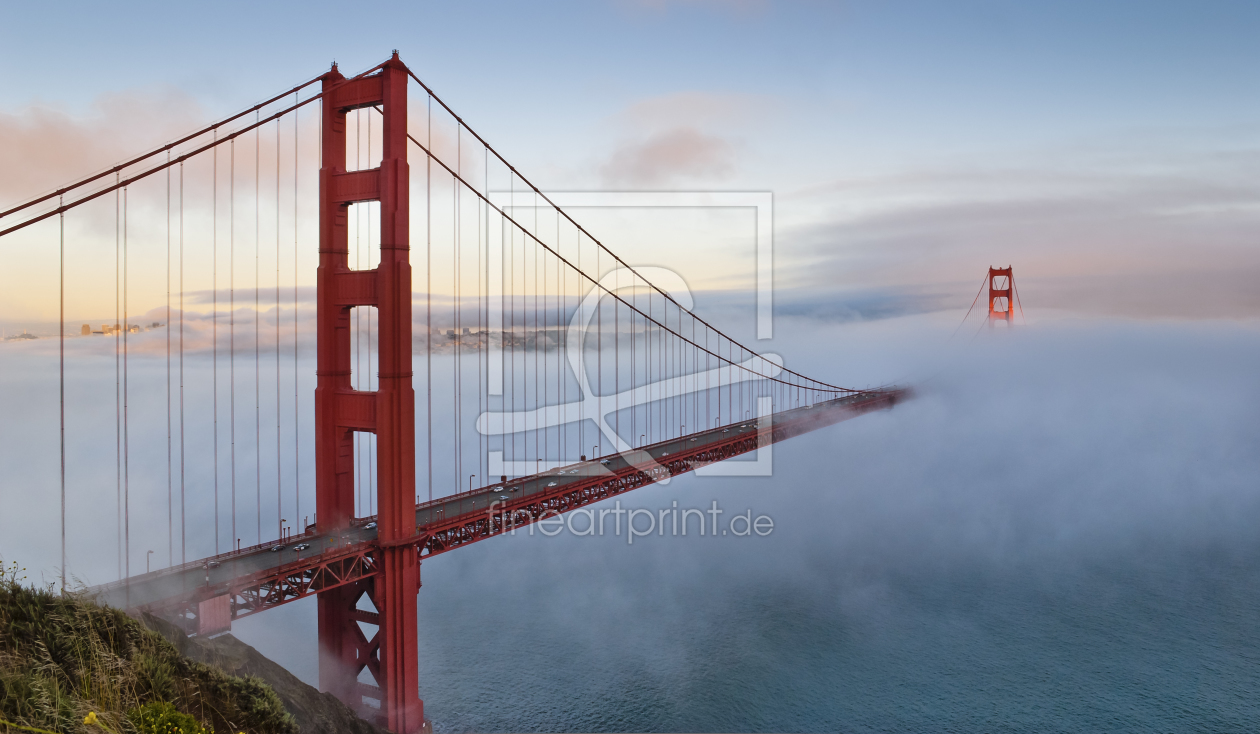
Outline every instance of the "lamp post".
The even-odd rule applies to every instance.
[[[150,569],[150,558],[154,551],[149,549],[146,554],[146,573],[149,573]]]
[[[472,489],[473,479],[474,479],[476,475],[475,474],[471,474],[469,480],[469,490],[471,493]]]
[[[596,459],[599,455],[598,453],[599,445],[597,444],[592,446],[592,460]]]

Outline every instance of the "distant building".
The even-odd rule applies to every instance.
[[[92,331],[91,327],[87,324],[83,324],[81,328],[81,335],[91,335]]]

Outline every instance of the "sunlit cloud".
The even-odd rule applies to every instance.
[[[616,150],[601,170],[605,181],[612,185],[657,186],[676,182],[683,179],[721,180],[729,177],[735,172],[735,147],[730,141],[686,127],[664,131],[643,140],[625,144]]]
[[[1260,219],[1260,195],[1238,175],[1247,164],[1245,155],[1228,164],[1158,174],[1124,171],[1099,172],[1038,170],[972,170],[917,172],[880,179],[840,181],[804,195],[824,214],[783,234],[791,256],[783,259],[781,275],[790,281],[815,286],[894,287],[917,293],[949,291],[956,298],[980,282],[987,266],[1015,265],[1023,296],[1040,306],[1126,316],[1229,317],[1260,315],[1260,301],[1252,284],[1260,275],[1260,249],[1256,234]]]
[[[118,163],[127,158],[159,146],[205,122],[208,115],[193,97],[175,89],[162,88],[119,91],[99,96],[89,105],[87,114],[76,115],[59,108],[37,103],[23,109],[0,112],[0,171],[0,200],[3,204],[16,203]]]

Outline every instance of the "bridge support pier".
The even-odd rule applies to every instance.
[[[409,260],[409,199],[407,151],[407,71],[396,54],[379,73],[348,81],[335,68],[323,78],[322,167],[320,173],[320,258],[317,299],[316,482],[318,529],[322,538],[335,538],[354,521],[354,431],[377,434],[377,573],[373,579],[319,593],[320,686],[363,713],[374,707],[363,699],[379,701],[379,723],[398,734],[412,734],[424,726],[423,704],[418,695],[418,645],[416,596],[419,586],[418,536],[415,521],[415,468],[414,397],[411,364],[411,270]],[[351,376],[350,309],[365,306],[378,308],[379,384],[375,392],[353,390]],[[380,201],[381,259],[376,270],[354,271],[349,269],[347,219],[350,204]],[[347,171],[346,115],[351,110],[376,107],[383,113],[382,163],[375,169]],[[366,594],[376,611],[357,608]],[[358,623],[377,626],[370,639]],[[374,683],[358,679],[366,669]]]

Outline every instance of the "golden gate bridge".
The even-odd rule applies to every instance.
[[[907,395],[903,388],[853,389],[807,377],[755,351],[693,312],[689,294],[659,285],[655,270],[631,266],[546,196],[413,73],[395,54],[388,60],[350,78],[333,69],[226,119],[0,213],[0,237],[58,246],[61,540],[61,584],[66,588],[66,298],[81,289],[66,281],[67,218],[97,201],[96,222],[113,214],[115,322],[83,331],[113,338],[115,420],[119,579],[84,592],[105,604],[161,615],[195,636],[227,631],[233,620],[312,595],[318,597],[319,686],[395,732],[414,732],[426,727],[417,667],[417,598],[422,560],[893,404]],[[137,359],[153,359],[154,341],[131,322],[131,293],[159,288],[131,258],[140,239],[166,245],[165,330],[165,407],[168,567],[131,573],[132,427],[136,421],[131,372]],[[302,260],[316,242],[313,445],[303,445],[303,410],[312,408],[302,360]],[[187,493],[213,493],[213,526],[194,520],[192,532],[213,532],[213,556],[188,560]],[[186,360],[209,351],[212,364],[211,411],[186,411],[185,392],[199,377],[185,373]],[[274,250],[267,356],[276,369],[263,378],[263,205]],[[210,348],[204,344],[206,293],[187,286],[208,279],[197,258],[209,249]],[[275,407],[275,444],[263,446],[263,382]],[[271,540],[263,532],[263,489],[274,482],[276,527]],[[252,253],[253,297],[237,300],[238,256],[248,272]],[[314,459],[314,509],[303,508],[302,475]],[[282,298],[282,249],[292,240],[292,282]],[[414,239],[423,239],[423,283],[413,278]],[[318,171],[316,196],[302,190],[304,164]],[[317,235],[310,234],[303,202],[318,200]],[[166,227],[159,236],[135,221],[154,214]],[[411,88],[422,90],[425,106],[408,107]],[[495,205],[492,190],[510,192],[511,206]],[[255,522],[253,544],[241,544],[251,513]],[[282,373],[291,354],[292,391],[286,391]],[[423,391],[417,400],[414,370],[423,365]],[[478,430],[476,446],[464,438],[470,424]],[[224,264],[229,302],[220,302]],[[252,426],[252,471],[245,451]]]

